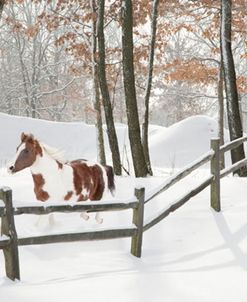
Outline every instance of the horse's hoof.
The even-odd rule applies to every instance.
[[[103,222],[103,218],[100,218],[96,219],[96,220],[98,224],[102,224]]]

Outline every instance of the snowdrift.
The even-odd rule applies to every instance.
[[[2,147],[0,150],[0,163],[4,163],[13,157],[17,145],[19,144],[21,132],[33,133],[40,140],[52,146],[65,150],[68,159],[77,158],[86,158],[92,160],[96,160],[97,155],[96,148],[96,137],[94,125],[88,125],[82,122],[74,123],[66,123],[54,122],[29,118],[12,116],[0,113],[0,136]],[[177,168],[186,165],[201,155],[209,150],[210,138],[217,136],[217,124],[213,119],[205,116],[194,116],[186,119],[168,128],[152,125],[150,125],[150,136],[149,140],[151,159],[153,166],[161,168]],[[122,156],[126,157],[123,151],[125,145],[129,148],[126,125],[118,124],[116,126],[119,143],[120,152]],[[105,141],[107,157],[109,163],[111,159],[107,137],[105,133]],[[130,150],[127,155],[130,161],[131,159]]]
[[[143,235],[143,258],[138,259],[130,255],[130,239],[124,239],[29,246],[19,247],[21,276],[21,282],[11,282],[5,276],[3,254],[0,250],[0,282],[1,302],[39,302],[57,300],[61,302],[73,301],[108,302],[118,301],[123,302],[149,301],[160,302],[219,302],[246,301],[247,239],[246,211],[247,179],[228,177],[221,181],[222,213],[214,213],[209,206],[209,190],[207,189],[195,197],[187,204]],[[147,190],[151,190],[165,180],[167,168],[178,168],[187,164],[209,150],[210,138],[216,136],[216,123],[213,119],[203,116],[195,116],[167,128],[150,126],[150,144],[152,163],[162,175],[143,179],[136,179],[132,177],[117,177],[117,193],[114,198],[126,200],[132,197],[134,187],[146,186]],[[1,141],[0,164],[13,157],[21,131],[31,132],[46,143],[65,150],[69,158],[84,156],[91,160],[96,158],[94,127],[83,123],[58,123],[11,116],[0,114],[0,135]],[[34,215],[21,215],[16,218],[16,228],[19,236],[24,236],[106,228],[113,226],[128,226],[131,222],[131,211],[122,212],[104,213],[104,226],[96,225],[93,218],[86,222],[81,219],[78,213],[72,214],[56,214],[54,224],[49,225],[46,217],[37,223],[38,218]],[[205,169],[190,176],[145,206],[145,220],[154,213],[167,206],[201,181],[210,172]],[[0,169],[0,184],[12,187],[14,195],[14,203],[34,202],[32,181],[28,169],[11,177]],[[121,151],[127,140],[127,131],[125,125],[116,125]]]
[[[159,131],[150,137],[150,146],[151,160],[153,165],[159,167],[175,168],[184,166],[195,160],[197,158],[208,151],[210,147],[210,139],[217,136],[217,124],[215,120],[206,116],[195,116],[186,119],[167,128]]]

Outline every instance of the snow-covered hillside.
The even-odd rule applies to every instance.
[[[3,256],[0,250],[0,302],[36,302],[56,300],[63,302],[71,301],[110,302],[116,301],[125,302],[147,301],[162,302],[219,302],[246,301],[247,237],[246,210],[247,180],[229,176],[222,181],[222,213],[214,213],[209,206],[209,189],[204,191],[175,213],[144,234],[143,255],[140,260],[130,255],[130,239],[31,246],[20,247],[21,282],[11,282],[5,277]],[[159,175],[145,179],[136,179],[132,177],[120,177],[116,179],[117,189],[116,196],[108,199],[128,199],[132,197],[135,186],[145,185],[147,192],[153,190],[166,180],[168,169],[180,168],[209,150],[210,138],[216,136],[216,121],[204,116],[197,116],[185,120],[168,128],[154,126],[150,127],[150,145],[152,161]],[[0,160],[2,164],[13,156],[22,131],[31,132],[44,142],[65,150],[68,158],[85,157],[92,160],[96,158],[94,127],[79,123],[59,123],[16,117],[0,114],[0,135],[1,139]],[[78,214],[56,214],[54,223],[49,225],[47,219],[37,222],[38,218],[33,215],[16,216],[16,226],[18,235],[26,235],[97,229],[113,226],[126,226],[131,224],[131,212],[104,213],[104,225],[97,225],[93,219],[83,221]],[[204,178],[210,172],[202,168],[145,206],[145,220],[177,199]],[[14,203],[33,202],[34,197],[31,178],[28,169],[11,177],[3,168],[0,172],[0,185],[9,186],[13,189]],[[117,128],[121,151],[126,141],[126,127],[118,124]]]
[[[84,123],[60,123],[21,117],[15,117],[0,113],[0,135],[2,146],[0,150],[0,163],[6,162],[13,156],[20,139],[21,132],[33,133],[39,140],[65,151],[68,158],[86,158],[94,161],[97,158],[95,129],[94,125],[88,125]],[[150,127],[150,145],[151,159],[154,166],[159,168],[164,167],[171,168],[184,166],[208,150],[210,143],[210,138],[217,136],[216,130],[217,126],[216,122],[211,118],[204,116],[195,116],[180,122],[168,128],[152,125]],[[128,149],[127,129],[125,125],[121,124],[117,124],[117,131],[119,142],[121,155],[123,155],[125,143]],[[108,156],[110,162],[109,148],[106,134],[105,136],[106,148]],[[132,157],[128,154],[129,159]]]

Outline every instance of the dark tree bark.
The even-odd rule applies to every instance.
[[[224,72],[225,86],[227,105],[227,111],[230,137],[231,141],[243,136],[243,133],[239,107],[239,101],[236,80],[236,76],[234,63],[231,44],[231,34],[232,12],[232,0],[221,0],[221,42],[222,56]],[[233,149],[231,152],[232,163],[234,163],[244,158],[245,158],[244,149],[242,145],[237,148]],[[246,168],[237,171],[236,173],[240,176],[247,176],[247,172]]]
[[[0,0],[0,18],[1,18],[4,6],[5,2],[5,0]]]
[[[100,88],[102,96],[106,123],[107,127],[107,131],[112,157],[114,171],[116,175],[121,175],[121,163],[118,142],[113,118],[112,107],[106,78],[105,63],[105,50],[104,27],[104,18],[105,4],[105,0],[98,0],[98,13],[97,28],[98,46],[99,58],[98,71]]]
[[[148,135],[149,121],[149,103],[151,90],[152,86],[153,70],[154,56],[155,48],[156,36],[157,26],[157,22],[158,10],[159,0],[153,0],[152,16],[151,31],[150,53],[149,58],[149,63],[148,76],[146,89],[144,103],[145,101],[145,107],[144,120],[143,127],[142,142],[144,154],[149,174],[153,175],[150,158],[149,151]]]
[[[220,140],[220,145],[224,145],[224,91],[224,85],[223,70],[222,59],[219,66],[218,83],[217,91],[218,93],[218,106],[219,110],[218,115],[218,133]],[[220,169],[224,169],[225,167],[224,153],[223,152],[220,156]]]
[[[133,54],[133,39],[132,0],[123,0],[122,11],[122,46],[123,66],[123,70],[124,86],[126,107],[127,111],[128,129],[131,150],[134,168],[136,177],[145,177],[148,173],[148,171],[144,155],[141,139],[139,120],[137,104],[136,96],[135,81],[134,71]]]
[[[94,17],[93,15],[92,26],[92,72],[94,91],[93,90],[94,100],[94,108],[96,112],[96,134],[98,159],[101,165],[106,165],[106,161],[104,144],[104,140],[102,122],[102,115],[101,111],[100,94],[99,88],[98,73],[97,50],[97,19],[96,17],[97,13],[97,9],[96,0],[91,0],[91,7]]]

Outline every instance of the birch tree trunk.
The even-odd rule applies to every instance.
[[[147,176],[148,172],[142,145],[141,140],[140,128],[136,96],[135,81],[134,71],[133,54],[133,39],[132,0],[123,0],[122,5],[122,46],[123,66],[123,70],[124,86],[126,107],[127,111],[128,129],[131,150],[134,169],[136,177],[143,177]]]
[[[153,0],[152,18],[151,29],[151,40],[150,44],[149,65],[148,74],[144,103],[145,101],[145,106],[144,121],[143,125],[142,142],[145,159],[147,165],[148,171],[150,175],[153,175],[150,158],[149,149],[148,137],[149,119],[149,103],[151,90],[152,86],[153,68],[154,59],[155,45],[156,38],[157,22],[158,10],[159,0]]]
[[[109,92],[107,83],[106,79],[105,62],[105,50],[104,27],[104,18],[105,4],[105,0],[98,0],[98,11],[97,30],[98,44],[99,56],[99,60],[98,71],[100,88],[102,96],[106,123],[107,127],[107,131],[112,157],[114,171],[116,175],[121,175],[121,163],[118,143],[113,117],[112,109]]]
[[[222,54],[224,72],[225,86],[227,105],[227,110],[230,138],[231,140],[235,140],[243,135],[242,124],[240,114],[238,93],[237,89],[235,68],[234,63],[231,44],[231,33],[232,11],[232,0],[221,0],[221,32]],[[242,145],[237,148],[233,149],[231,152],[232,163],[234,163],[244,158],[245,158],[244,149]],[[235,172],[240,176],[246,176],[247,172],[246,168],[243,168]]]

